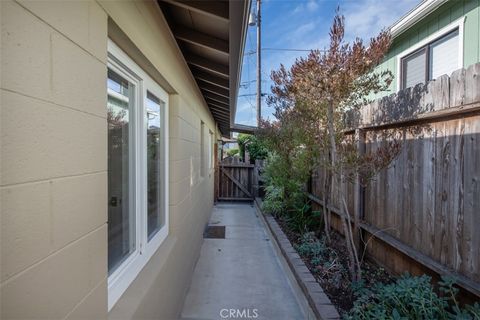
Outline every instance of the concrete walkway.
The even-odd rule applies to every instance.
[[[267,319],[272,320],[291,319],[305,319],[286,275],[281,267],[272,245],[261,222],[257,216],[254,208],[249,204],[218,204],[214,208],[210,221],[210,225],[226,225],[225,239],[204,239],[199,260],[196,265],[189,291],[183,306],[182,319],[202,320],[211,319]]]

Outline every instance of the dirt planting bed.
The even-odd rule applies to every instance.
[[[281,218],[276,218],[276,220],[309,269],[340,313],[345,314],[351,309],[355,300],[354,292],[356,284],[351,281],[348,265],[348,254],[344,238],[339,233],[332,231],[330,235],[331,241],[327,244],[323,232],[311,233],[303,236],[293,231],[288,227],[288,223]],[[370,261],[363,261],[362,266],[362,279],[364,288],[368,288],[379,282],[384,283],[390,283],[395,279],[384,269]]]

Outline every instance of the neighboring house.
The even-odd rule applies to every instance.
[[[395,77],[388,92],[383,92],[380,96],[391,94],[405,88],[411,87],[418,83],[424,83],[430,80],[435,79],[444,74],[450,75],[454,70],[467,67],[480,61],[480,0],[425,0],[405,15],[390,28],[393,39],[392,45],[383,63],[379,66],[377,70],[390,70]]]
[[[229,136],[233,124],[250,0],[220,1],[151,0],[121,1],[102,0],[56,1],[3,0],[0,4],[1,16],[1,302],[0,319],[173,319],[178,316],[202,242],[202,234],[212,209],[214,198],[214,161],[217,141],[223,136]]]

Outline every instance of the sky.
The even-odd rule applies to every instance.
[[[328,33],[334,17],[336,8],[340,7],[340,13],[345,16],[345,41],[351,41],[358,36],[366,41],[383,29],[390,26],[406,13],[418,4],[421,0],[262,0],[262,94],[269,94],[271,85],[270,75],[273,70],[277,70],[281,63],[288,67],[300,56],[306,56],[309,52],[277,50],[271,49],[299,49],[303,50],[318,49],[323,49],[328,46]],[[256,27],[248,27],[245,51],[243,61],[242,76],[237,106],[236,123],[250,125],[256,125],[256,53]],[[262,119],[272,119],[273,109],[267,106],[264,98],[262,104]],[[252,0],[252,11],[256,13],[256,0]]]

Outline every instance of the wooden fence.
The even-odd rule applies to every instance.
[[[357,182],[345,186],[347,203],[351,216],[358,219],[364,245],[368,241],[365,251],[368,256],[396,273],[409,272],[415,274],[427,272],[435,276],[447,274],[456,277],[458,285],[477,300],[480,295],[480,63],[456,71],[449,77],[445,75],[425,85],[421,84],[381,99],[364,107],[350,122],[352,129],[346,133],[360,136],[358,148],[367,153],[387,142],[379,138],[381,131],[390,128],[400,129],[403,133],[403,144],[401,153],[388,169],[383,170],[365,189]],[[323,188],[324,178],[322,169],[318,168],[311,178],[311,199],[318,205],[323,205]],[[335,212],[332,218],[332,227],[341,231],[339,218],[340,197],[337,193],[330,205]],[[412,136],[408,129],[422,124],[421,131]]]
[[[263,161],[259,160],[255,161],[255,164],[250,164],[250,161],[245,162],[241,161],[236,157],[225,159],[218,163],[215,178],[215,201],[252,201],[261,194],[259,186],[260,182],[259,175],[259,171],[263,166]]]

